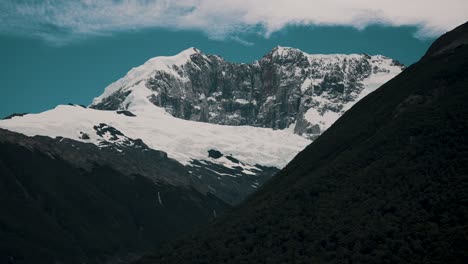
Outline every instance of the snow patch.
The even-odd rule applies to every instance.
[[[310,78],[306,78],[301,86],[301,91],[304,92],[306,91],[311,87],[312,81]]]
[[[341,115],[341,112],[325,111],[324,113],[320,113],[317,109],[313,108],[311,108],[305,113],[304,117],[309,123],[314,124],[318,124],[322,132],[329,128]]]
[[[249,104],[249,101],[248,101],[244,99],[235,99],[235,103],[236,102],[243,105],[248,104]]]

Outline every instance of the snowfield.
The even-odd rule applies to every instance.
[[[61,105],[51,110],[36,114],[30,114],[20,117],[0,121],[0,127],[30,136],[40,135],[54,138],[60,136],[84,142],[89,142],[98,145],[106,136],[101,137],[96,132],[94,126],[104,123],[122,132],[125,136],[135,139],[142,139],[150,148],[166,152],[168,156],[185,165],[189,164],[191,160],[208,160],[208,150],[215,149],[226,155],[230,154],[246,164],[269,166],[280,168],[284,167],[294,156],[311,142],[303,137],[286,131],[246,126],[228,126],[183,120],[173,117],[164,110],[149,103],[144,102],[143,104],[137,104],[129,109],[136,117],[119,114],[115,111],[105,111],[67,105]],[[82,139],[81,133],[89,134],[89,139]],[[219,164],[226,163],[220,158]],[[214,158],[212,162],[218,162]]]

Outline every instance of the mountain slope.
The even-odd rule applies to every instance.
[[[403,66],[392,59],[380,55],[374,56],[353,54],[349,55],[311,55],[297,49],[278,46],[258,61],[248,64],[231,63],[216,55],[207,55],[194,48],[190,48],[175,56],[152,58],[144,64],[131,70],[127,75],[107,87],[104,93],[93,101],[91,108],[107,110],[127,110],[140,109],[149,103],[162,107],[173,116],[185,119],[227,125],[246,125],[280,129],[288,128],[296,133],[309,138],[314,138],[325,130],[345,111],[353,104],[402,71]]]
[[[108,166],[96,164],[86,169],[79,168],[69,161],[63,159],[61,152],[65,151],[77,158],[96,152],[94,145],[74,142],[75,150],[68,144],[60,140],[46,137],[30,137],[0,129],[0,206],[2,210],[0,217],[0,263],[109,263],[116,263],[133,258],[200,225],[205,224],[230,206],[210,194],[204,195],[189,186],[176,186],[163,182],[156,182],[137,174],[126,175]],[[171,161],[166,162],[162,156],[152,161],[170,167]]]
[[[159,179],[170,184],[194,183],[200,191],[213,193],[228,203],[237,203],[253,191],[289,161],[311,141],[304,138],[285,131],[274,131],[270,129],[245,126],[225,126],[185,120],[173,117],[160,108],[148,103],[143,109],[130,111],[105,111],[86,108],[74,105],[63,105],[39,114],[31,114],[0,121],[0,127],[31,136],[37,135],[48,136],[52,138],[61,137],[85,143],[92,143],[98,146],[97,150],[114,149],[113,157],[126,156],[130,161],[115,158],[107,159],[100,152],[86,156],[95,162],[105,159],[105,164],[121,171],[126,174],[137,173],[154,179],[155,170]],[[179,167],[175,176],[170,169],[165,169],[169,173],[159,173],[160,167],[152,166],[153,155],[151,150],[164,151],[170,159],[178,162],[186,172],[182,173]],[[220,152],[221,156],[215,157],[210,155],[210,151]],[[70,161],[76,163],[76,159]]]
[[[443,52],[426,57],[362,100],[349,110],[337,122],[243,204],[205,230],[193,234],[184,240],[168,245],[154,255],[142,259],[139,263],[466,263],[468,259],[468,130],[468,46],[463,44],[453,48],[441,46]],[[451,39],[463,38],[468,31],[467,23]],[[437,43],[445,43],[442,37]]]

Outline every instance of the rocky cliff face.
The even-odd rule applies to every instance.
[[[161,107],[174,116],[183,119],[227,125],[246,125],[279,129],[289,129],[295,133],[313,139],[330,126],[339,116],[356,102],[399,73],[405,67],[396,61],[383,56],[369,56],[364,54],[340,55],[311,55],[294,48],[276,47],[262,58],[250,64],[231,63],[218,56],[205,54],[195,48],[191,48],[171,57],[157,57],[150,60],[143,65],[133,69],[124,77],[106,88],[104,94],[96,98],[90,107],[103,110],[127,110],[141,107],[148,102]]]

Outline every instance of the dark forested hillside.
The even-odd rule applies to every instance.
[[[468,263],[468,45],[463,41],[468,31],[467,23],[436,42],[429,53],[420,61],[358,103],[254,195],[240,206],[205,230],[195,233],[180,241],[167,245],[153,255],[144,258],[138,263]]]
[[[0,263],[121,263],[118,261],[131,259],[199,225],[207,223],[214,218],[214,212],[220,213],[228,206],[213,196],[203,194],[189,187],[171,185],[163,182],[158,183],[140,175],[126,175],[108,166],[96,165],[89,169],[82,169],[63,159],[48,146],[56,144],[58,140],[44,137],[28,138],[22,135],[0,129]],[[92,155],[88,153],[76,150],[74,155]],[[76,141],[75,146],[85,148],[85,144]],[[90,143],[87,148],[98,148]],[[163,162],[155,159],[152,162]]]

